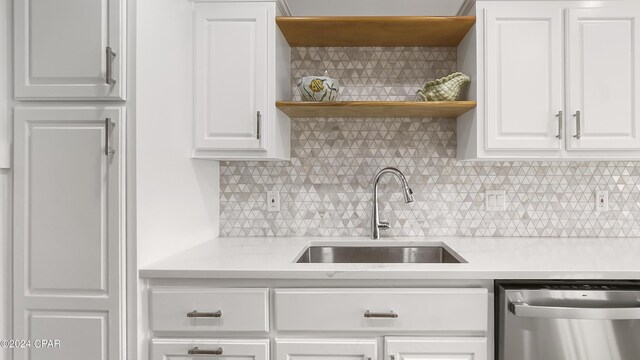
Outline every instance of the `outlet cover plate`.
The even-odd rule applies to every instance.
[[[268,212],[276,212],[280,211],[280,200],[279,191],[275,190],[272,190],[267,192],[267,204]]]
[[[505,211],[505,190],[486,190],[485,193],[485,211],[497,212],[498,211]]]
[[[597,213],[610,211],[609,210],[609,204],[608,191],[596,191],[594,201],[595,199],[595,210]]]

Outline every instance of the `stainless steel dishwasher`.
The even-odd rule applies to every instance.
[[[496,351],[498,360],[640,360],[640,284],[636,282],[554,282],[542,283],[532,282],[526,283],[496,282],[497,301],[496,306]]]

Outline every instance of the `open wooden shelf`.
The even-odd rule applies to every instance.
[[[407,117],[416,118],[439,117],[446,117],[455,118],[468,111],[476,106],[476,101],[421,102],[409,101],[405,102],[399,101],[349,101],[327,102],[311,102],[279,101],[275,105],[290,117],[297,118],[341,117],[362,118],[392,118]]]
[[[374,17],[277,17],[276,22],[290,45],[294,47],[359,47],[369,46],[390,47],[414,46],[423,47],[456,47],[475,23],[475,16],[464,16],[442,17],[376,16]]]

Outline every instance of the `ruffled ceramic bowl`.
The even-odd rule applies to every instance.
[[[324,76],[309,76],[301,78],[298,82],[297,86],[302,98],[304,101],[321,102],[335,101],[338,95],[339,88],[338,81],[329,77],[326,70]]]
[[[421,101],[459,101],[461,93],[465,86],[470,83],[470,77],[460,72],[455,72],[445,77],[435,80],[426,83],[422,89],[417,91],[418,99]]]

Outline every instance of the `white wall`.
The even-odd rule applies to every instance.
[[[10,193],[10,182],[11,174],[9,169],[2,169],[0,163],[0,339],[6,339],[11,338],[11,310],[10,306],[11,298],[11,239],[10,224],[11,220],[10,213],[11,200]],[[10,84],[12,77],[9,72],[10,56],[14,53],[10,50],[11,18],[11,0],[0,0],[0,157],[7,156],[6,151],[2,146],[10,141],[10,107],[12,96]],[[9,360],[11,352],[7,349],[0,349],[0,360]]]
[[[217,162],[190,159],[192,134],[193,102],[193,35],[191,2],[183,0],[138,0],[137,15],[136,114],[137,239],[138,249],[138,265],[142,267],[149,263],[217,236],[219,219],[219,167]]]
[[[135,190],[137,259],[138,268],[185,249],[218,236],[219,226],[219,162],[191,159],[193,106],[193,47],[192,2],[184,0],[137,0],[136,17],[135,114],[135,153],[136,183]],[[137,302],[138,340],[138,359],[148,358],[144,329],[146,309],[143,284],[138,280]]]

